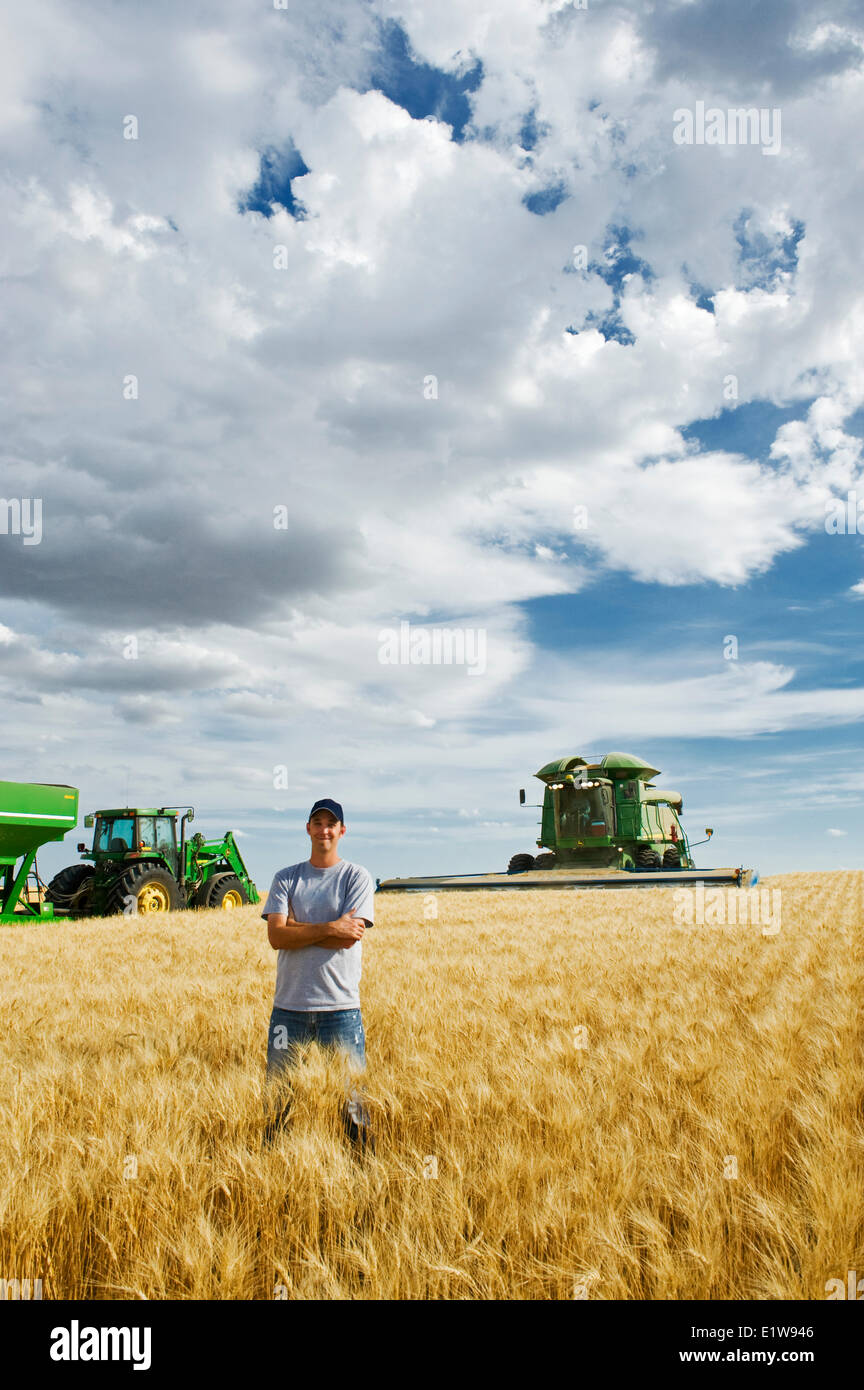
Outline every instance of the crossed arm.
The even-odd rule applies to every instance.
[[[267,916],[269,943],[273,949],[297,949],[311,945],[316,945],[330,949],[348,949],[361,939],[365,931],[365,919],[355,916],[353,909],[334,921],[319,923],[298,923],[289,907],[289,914],[272,913]]]

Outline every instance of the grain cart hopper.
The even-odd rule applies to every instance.
[[[52,841],[62,841],[67,831],[75,827],[78,813],[78,789],[65,785],[21,783],[2,781],[0,785],[0,872],[3,876],[0,894],[0,922],[6,923],[53,919],[54,909],[50,902],[30,902],[26,893],[27,880],[33,869],[36,853],[42,845]]]
[[[231,908],[260,899],[230,830],[219,840],[207,840],[200,834],[187,838],[187,824],[194,819],[194,808],[188,808],[180,819],[178,839],[179,808],[126,808],[100,810],[85,817],[85,827],[96,827],[91,851],[83,842],[78,845],[84,861],[65,868],[50,881],[46,895],[58,913],[73,916],[103,916],[118,913],[158,913],[193,907]]]
[[[379,891],[407,890],[510,888],[613,888],[705,882],[746,886],[759,879],[753,870],[738,868],[696,870],[690,845],[680,821],[683,805],[680,793],[657,788],[651,780],[659,771],[632,754],[613,752],[595,760],[572,756],[547,764],[535,775],[545,786],[538,844],[541,854],[517,853],[511,858],[507,872],[378,881]],[[520,804],[525,805],[525,790],[520,791]]]

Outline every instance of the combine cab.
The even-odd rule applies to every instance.
[[[538,855],[518,854],[511,859],[508,872],[571,866],[633,870],[690,869],[694,867],[688,842],[679,818],[683,808],[681,793],[656,788],[651,780],[659,771],[627,753],[608,753],[596,764],[576,756],[545,765],[535,776],[545,784],[540,836],[536,845],[545,852]],[[525,804],[525,794],[522,790],[519,803]]]
[[[91,851],[81,842],[78,847],[84,861],[61,870],[48,885],[46,898],[58,914],[73,916],[101,916],[119,913],[161,913],[190,907],[227,908],[260,901],[230,830],[219,840],[206,841],[199,833],[188,840],[186,826],[195,816],[190,807],[180,819],[178,840],[178,807],[156,809],[125,808],[99,811],[85,817],[85,827],[96,827]]]
[[[754,878],[754,871],[740,868],[697,870],[680,818],[684,807],[680,793],[657,788],[651,780],[659,771],[632,754],[609,753],[596,762],[577,755],[547,764],[535,775],[545,786],[537,855],[519,852],[511,858],[507,872],[379,881],[379,891],[410,890],[507,888],[626,887],[695,882],[728,883],[746,887]],[[520,804],[525,805],[525,790],[520,791]]]

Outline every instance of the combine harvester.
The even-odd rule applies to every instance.
[[[696,869],[680,817],[683,807],[680,793],[657,788],[651,780],[659,771],[633,755],[613,751],[594,762],[577,755],[547,764],[535,776],[545,784],[538,855],[518,853],[511,858],[507,872],[378,880],[378,891],[409,891],[562,888],[604,889],[695,884],[728,884],[743,888],[759,881],[755,870],[739,868]],[[520,804],[525,805],[525,791],[519,791]],[[714,831],[705,829],[709,840]]]

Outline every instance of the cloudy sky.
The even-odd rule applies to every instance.
[[[303,825],[312,799],[333,794],[346,805],[345,854],[379,874],[495,868],[534,844],[536,811],[518,806],[517,791],[552,757],[622,748],[644,755],[683,796],[690,838],[716,828],[701,863],[754,865],[764,871],[861,865],[864,569],[861,535],[825,526],[835,500],[864,512],[864,322],[861,283],[862,15],[852,0],[657,0],[652,4],[524,0],[240,0],[46,3],[8,10],[1,50],[3,389],[0,656],[4,778],[78,785],[83,811],[118,803],[194,803],[205,833],[236,827],[258,885],[307,851]],[[459,663],[392,662],[391,634],[447,630]],[[15,526],[14,500],[40,501],[40,535]],[[732,144],[736,108],[757,109],[762,124]],[[74,858],[74,844],[44,853],[43,874]],[[697,143],[699,112],[709,112],[710,141]]]

